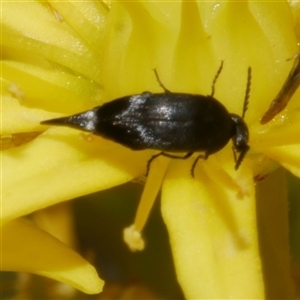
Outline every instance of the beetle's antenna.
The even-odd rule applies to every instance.
[[[223,68],[223,61],[222,59],[221,64],[216,74],[212,83],[212,90],[211,95],[213,98],[215,91],[215,85],[218,78]]]
[[[166,88],[163,84],[159,78],[156,68],[152,70],[154,71],[154,72],[157,80],[161,88],[162,87],[164,89],[165,93],[171,93],[171,91]]]
[[[252,70],[250,66],[248,69],[248,72],[247,83],[245,97],[244,102],[242,114],[242,118],[244,119],[246,111],[247,111],[249,102],[250,92],[251,84],[252,74]]]

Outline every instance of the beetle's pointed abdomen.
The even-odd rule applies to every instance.
[[[95,109],[94,109],[82,113],[66,117],[52,119],[44,121],[41,122],[41,124],[45,125],[66,126],[81,130],[87,131],[90,132],[94,132],[97,124],[97,117]]]

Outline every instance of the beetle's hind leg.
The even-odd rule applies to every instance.
[[[215,85],[220,74],[223,68],[223,61],[221,61],[221,64],[216,74],[212,83],[212,90],[211,95],[213,98],[215,91]]]
[[[148,161],[147,164],[146,172],[145,176],[148,176],[150,168],[150,166],[153,160],[161,155],[162,152],[161,152],[157,154],[152,156]]]
[[[163,156],[174,159],[186,159],[193,155],[194,152],[189,152],[185,155],[183,156],[179,156],[173,155],[165,152],[161,152],[159,153],[154,155],[149,159],[147,163],[146,175],[147,177],[150,169],[150,166],[153,160],[158,157],[162,155]]]
[[[166,93],[171,93],[171,91],[167,89],[161,81],[159,77],[156,69],[153,69],[154,72],[159,85],[160,85],[161,89],[162,87],[164,91]]]
[[[205,161],[208,157],[209,155],[210,154],[206,153],[203,155],[204,154],[198,155],[193,164],[191,170],[191,175],[194,179],[194,171],[197,164],[199,160],[200,159],[204,159]]]

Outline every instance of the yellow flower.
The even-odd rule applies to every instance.
[[[46,128],[38,122],[65,114],[72,114],[88,109],[119,97],[145,91],[162,92],[151,69],[157,68],[164,85],[173,92],[210,94],[212,81],[222,59],[225,65],[217,83],[215,96],[233,113],[241,115],[247,79],[247,67],[252,66],[252,78],[249,107],[245,119],[249,127],[251,150],[244,160],[239,170],[235,172],[231,144],[197,165],[194,179],[189,175],[194,158],[175,161],[161,156],[153,161],[134,225],[125,234],[132,248],[144,248],[140,235],[157,192],[162,188],[162,213],[168,229],[178,279],[187,298],[290,298],[294,297],[294,286],[289,274],[288,228],[286,219],[287,209],[283,170],[279,169],[255,185],[254,178],[261,179],[278,167],[278,163],[300,177],[299,97],[295,96],[281,116],[264,126],[258,122],[279,90],[293,65],[293,61],[285,61],[297,52],[297,3],[279,2],[207,2],[185,1],[179,2],[114,1],[109,3],[96,1],[80,2],[65,1],[29,2],[2,2],[2,138],[7,148],[2,154],[2,216],[3,232],[7,232],[7,246],[15,247],[13,259],[7,259],[6,269],[29,271],[45,275],[67,282],[87,292],[98,292],[101,285],[96,279],[89,264],[70,259],[70,265],[49,270],[48,252],[39,266],[29,255],[21,256],[15,232],[29,231],[28,236],[22,235],[22,245],[28,244],[38,254],[44,247],[33,237],[40,232],[17,218],[42,208],[92,192],[112,187],[137,178],[145,173],[147,161],[155,152],[149,150],[134,152],[112,142],[67,128]],[[87,273],[74,274],[69,270],[83,264],[92,279],[79,285],[80,281]],[[48,251],[56,252],[55,243],[49,241]],[[68,279],[63,279],[57,270],[61,270]],[[28,259],[26,268],[21,264]]]

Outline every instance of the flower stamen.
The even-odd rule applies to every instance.
[[[145,225],[152,207],[155,201],[157,195],[159,191],[164,177],[170,160],[168,157],[158,156],[151,164],[149,174],[146,183],[136,215],[134,222],[132,225],[124,229],[124,240],[129,247],[133,251],[140,251],[144,249],[144,242],[141,236],[141,232]]]

